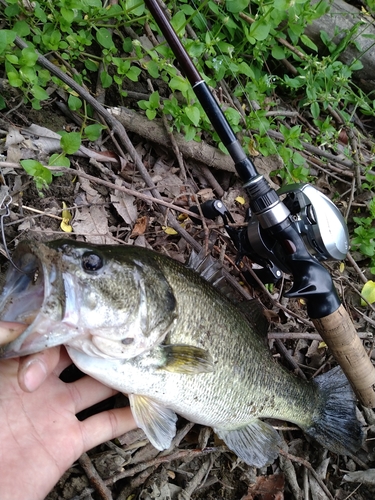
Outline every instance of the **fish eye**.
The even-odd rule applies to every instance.
[[[83,254],[81,264],[83,269],[88,272],[93,272],[98,270],[102,268],[103,266],[103,261],[102,257],[97,254],[91,252],[87,252]]]

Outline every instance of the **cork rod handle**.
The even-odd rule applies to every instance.
[[[325,317],[312,320],[316,328],[338,362],[349,381],[360,402],[367,407],[375,408],[375,394],[374,390],[375,382],[375,369],[369,358],[350,318],[342,304],[336,311]]]

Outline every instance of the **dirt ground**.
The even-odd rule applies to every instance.
[[[47,240],[58,238],[73,238],[90,243],[123,244],[146,246],[183,262],[187,261],[192,248],[209,248],[215,259],[219,259],[244,298],[257,297],[266,306],[270,322],[268,342],[272,355],[292,371],[301,372],[308,378],[332,367],[335,363],[308,320],[304,306],[300,301],[284,299],[281,293],[290,287],[290,277],[286,276],[272,288],[253,287],[245,282],[242,273],[251,265],[246,258],[240,268],[235,265],[236,251],[224,228],[222,219],[207,220],[202,228],[181,212],[192,206],[214,198],[222,199],[239,228],[245,225],[247,200],[238,177],[230,170],[220,170],[174,151],[167,134],[163,143],[152,142],[144,129],[129,131],[129,139],[155,186],[153,192],[129,152],[119,149],[106,133],[96,143],[84,142],[85,150],[70,157],[71,167],[54,176],[50,186],[39,193],[33,181],[19,165],[20,158],[35,158],[43,163],[54,150],[53,141],[38,142],[47,131],[79,130],[78,118],[64,115],[53,99],[39,112],[24,106],[18,107],[0,120],[4,138],[17,131],[18,139],[1,146],[4,160],[2,175],[12,194],[11,213],[4,220],[7,245],[10,251],[24,238]],[[190,499],[219,500],[344,499],[367,500],[375,496],[374,463],[374,415],[371,410],[358,409],[367,432],[367,441],[356,457],[337,456],[306,437],[299,429],[285,422],[273,422],[284,441],[284,453],[271,465],[258,470],[243,463],[219,441],[211,430],[179,419],[178,432],[171,449],[160,453],[150,445],[142,431],[134,431],[92,450],[71,467],[48,496],[46,500],[67,500],[111,498],[118,500]],[[351,262],[327,264],[347,308],[367,347],[372,350],[374,322],[372,309],[358,308],[361,279],[357,263],[369,279],[365,260],[357,253]],[[332,198],[339,192],[338,206],[344,212],[348,205],[352,173],[340,154],[327,148],[323,151],[332,155],[327,163],[322,155],[306,152],[316,187]],[[256,160],[257,167],[267,177],[281,165],[276,155]],[[373,153],[375,124],[367,124],[366,142],[361,145],[361,156],[367,158]],[[355,195],[348,220],[351,227],[353,213],[366,212],[367,200]],[[102,411],[115,405],[127,404],[127,400],[120,396],[105,402],[92,411]],[[115,96],[108,96],[107,106],[117,106]],[[29,133],[32,123],[46,128]],[[131,109],[133,102],[130,98],[121,103]],[[65,229],[71,225],[72,233],[65,232],[61,226],[63,216]],[[73,380],[78,374],[69,372],[66,379]],[[272,180],[277,186],[281,180],[276,176]],[[63,211],[63,202],[68,209],[69,216]],[[165,205],[157,203],[157,193]],[[202,147],[196,142],[195,149]]]

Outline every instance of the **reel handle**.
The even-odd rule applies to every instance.
[[[321,318],[311,319],[315,327],[339,364],[351,384],[354,391],[362,405],[371,408],[375,408],[375,394],[374,390],[375,380],[375,371],[370,359],[367,354],[345,307],[341,304],[337,310],[327,316]]]

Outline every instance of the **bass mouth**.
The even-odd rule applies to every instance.
[[[57,344],[50,340],[51,327],[62,319],[65,306],[65,294],[63,288],[63,282],[56,257],[56,250],[50,249],[48,245],[30,241],[22,241],[17,247],[13,255],[13,260],[16,266],[9,267],[5,277],[5,281],[0,298],[0,320],[5,322],[22,324],[26,329],[14,340],[0,347],[0,357],[7,358],[21,356],[33,353]]]

